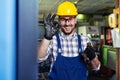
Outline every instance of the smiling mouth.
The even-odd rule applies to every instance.
[[[64,28],[68,31],[70,28],[71,27],[66,27]]]

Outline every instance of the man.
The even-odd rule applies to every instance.
[[[81,35],[81,36],[76,33],[75,30],[76,27],[75,26],[77,22],[76,17],[78,13],[76,8],[74,4],[70,2],[66,1],[62,3],[61,3],[58,8],[57,12],[58,18],[58,23],[54,21],[55,15],[52,16],[50,13],[47,18],[44,18],[45,28],[45,34],[44,38],[41,42],[38,48],[38,56],[39,60],[44,60],[49,56],[47,55],[52,55],[52,63],[50,72],[49,77],[50,80],[87,80],[86,73],[86,65],[84,61],[83,60],[84,57],[85,61],[89,61],[89,63],[91,63],[93,70],[98,70],[100,66],[100,63],[93,49],[89,43],[91,41],[86,37]],[[59,30],[59,25],[61,29],[60,32]],[[59,33],[57,32],[59,31]]]

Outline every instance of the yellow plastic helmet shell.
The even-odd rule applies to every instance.
[[[78,14],[76,6],[71,2],[67,1],[66,1],[62,3],[58,6],[57,15],[60,16],[69,16],[73,15],[76,16]]]

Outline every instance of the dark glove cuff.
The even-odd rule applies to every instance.
[[[97,55],[93,54],[89,56],[88,57],[90,61],[94,59],[96,56]]]
[[[44,38],[48,40],[51,40],[52,38],[53,37],[48,37],[45,35],[44,34]]]

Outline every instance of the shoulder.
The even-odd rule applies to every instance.
[[[89,38],[89,37],[82,35],[81,36],[81,40],[82,50],[84,51],[86,49],[87,45],[87,43],[90,43],[91,42]]]
[[[59,36],[60,38],[60,34],[55,34],[57,35],[54,35],[52,39],[53,41],[56,40],[57,40],[57,36]]]
[[[84,44],[82,45],[87,46],[87,43],[91,43],[91,39],[90,41],[89,37],[82,35],[81,36],[81,44]]]
[[[81,35],[79,36],[81,36],[81,40],[90,40],[87,36]]]

